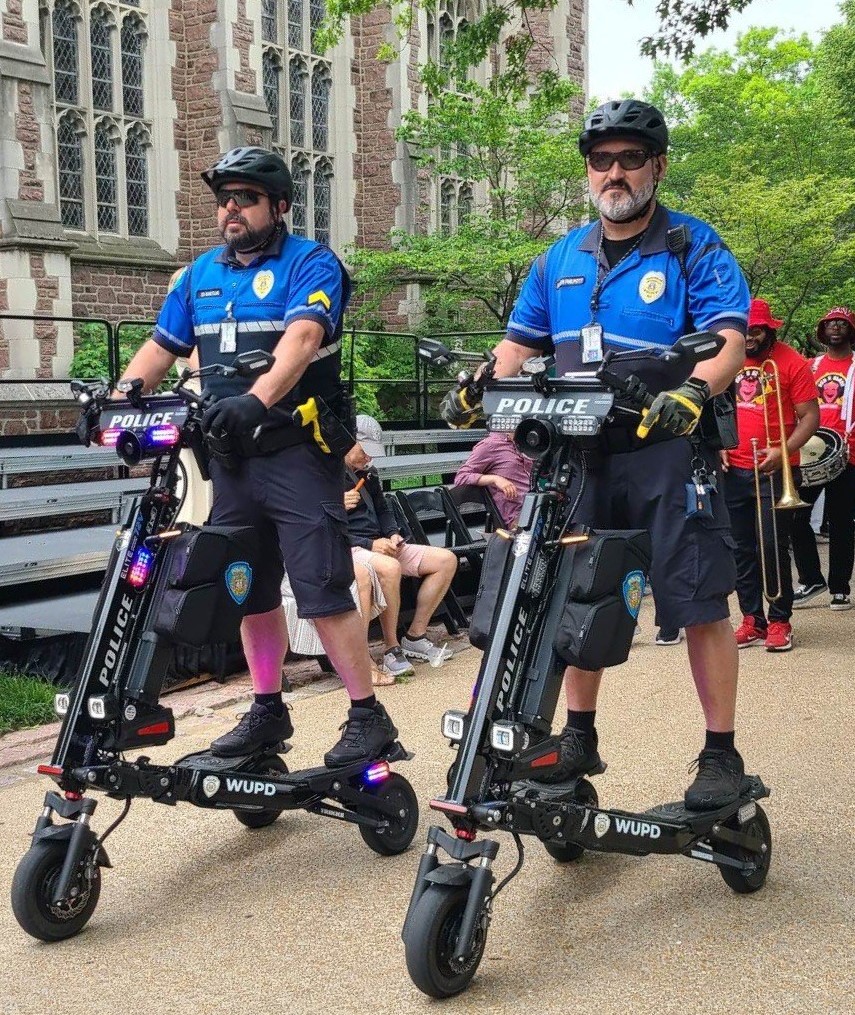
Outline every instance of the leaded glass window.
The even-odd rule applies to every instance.
[[[79,98],[78,42],[77,21],[68,0],[57,0],[52,17],[53,65],[55,95],[57,101],[77,105]]]
[[[113,107],[113,60],[111,38],[111,25],[104,11],[95,11],[92,15],[90,26],[90,47],[93,107],[97,110],[112,111]]]
[[[263,93],[268,112],[271,118],[273,137],[278,139],[280,120],[280,69],[277,58],[273,52],[265,51],[262,58]]]
[[[463,225],[470,217],[472,213],[474,204],[474,197],[471,184],[466,183],[461,186],[458,197],[458,226]]]
[[[303,43],[303,22],[304,0],[288,0],[288,40],[290,48],[301,50],[304,48]]]
[[[147,146],[139,131],[133,129],[127,136],[125,145],[126,187],[128,226],[128,234],[134,236],[148,236],[148,187]]]
[[[331,168],[328,163],[322,162],[316,166],[314,177],[313,199],[314,207],[314,238],[319,242],[329,246],[331,234],[332,212],[332,175]]]
[[[144,116],[143,69],[143,26],[137,19],[137,15],[132,15],[123,22],[121,34],[122,79],[123,87],[123,109],[126,116],[140,117]]]
[[[310,33],[311,43],[311,52],[317,53],[316,39],[318,31],[322,24],[325,16],[325,0],[309,0]]]
[[[118,232],[118,223],[116,146],[111,127],[104,122],[95,127],[95,163],[97,218],[99,231]]]
[[[261,34],[262,42],[276,43],[278,39],[277,12],[277,0],[262,0],[261,5]]]
[[[443,235],[450,235],[452,230],[453,218],[453,207],[455,195],[454,190],[454,185],[451,181],[447,180],[442,183],[440,190],[440,230]]]
[[[303,159],[295,161],[292,165],[292,175],[294,186],[294,201],[292,207],[292,232],[297,235],[307,236],[307,185],[309,177],[309,170]]]
[[[312,142],[315,150],[324,152],[328,151],[329,101],[331,84],[328,70],[324,65],[317,65],[314,70],[312,76]]]
[[[62,222],[68,228],[81,230],[85,228],[83,177],[83,144],[79,125],[71,115],[60,119],[57,130],[57,152],[60,208]]]
[[[290,126],[290,139],[292,146],[299,148],[305,146],[306,78],[306,69],[302,61],[298,59],[292,59],[289,69],[289,104]]]

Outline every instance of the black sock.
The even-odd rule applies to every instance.
[[[590,711],[577,711],[567,710],[567,725],[576,730],[589,734],[594,734],[596,710]]]
[[[734,739],[735,735],[734,731],[725,732],[721,732],[706,730],[706,736],[705,749],[710,750],[723,750],[735,753]]]
[[[376,695],[372,694],[364,699],[351,699],[351,707],[355,708],[372,709],[377,703]]]
[[[284,704],[281,692],[268,694],[255,694],[254,698],[256,703],[264,706],[277,717],[281,717],[284,712]]]

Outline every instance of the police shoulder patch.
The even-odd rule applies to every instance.
[[[226,569],[225,576],[226,586],[230,596],[238,605],[243,605],[249,594],[252,583],[252,568],[247,562],[243,561],[232,562]]]
[[[331,306],[331,301],[327,294],[322,290],[317,290],[309,295],[307,299],[307,305],[311,306],[318,303],[322,304],[329,313]]]
[[[187,265],[175,271],[170,278],[168,285],[167,293],[171,293],[181,281],[188,269]]]

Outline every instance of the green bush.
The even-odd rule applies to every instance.
[[[75,352],[71,362],[69,373],[71,377],[85,380],[109,378],[108,346],[106,329],[101,325],[93,322],[75,326]],[[123,371],[134,354],[146,339],[151,336],[152,328],[146,325],[128,325],[121,328],[119,334],[119,374]]]
[[[43,724],[54,720],[53,702],[55,690],[52,685],[36,677],[30,677],[7,671],[0,671],[0,734],[14,730]]]

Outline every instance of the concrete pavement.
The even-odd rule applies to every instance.
[[[69,942],[47,946],[27,938],[10,914],[8,887],[49,783],[20,768],[23,778],[0,789],[0,1011],[5,1015],[144,1015],[298,1015],[324,1012],[397,1015],[434,1009],[407,978],[399,932],[431,813],[425,803],[442,788],[451,753],[439,734],[439,718],[447,707],[465,707],[480,655],[469,649],[437,671],[422,665],[411,683],[379,690],[416,760],[398,769],[411,780],[423,807],[421,828],[410,852],[384,859],[369,851],[354,828],[300,812],[287,813],[268,830],[247,831],[230,814],[137,802],[107,845],[116,869],[103,872],[102,898],[87,929]],[[558,866],[529,838],[524,870],[499,897],[483,963],[469,992],[442,1005],[442,1013],[697,1013],[851,1013],[855,912],[852,859],[855,798],[852,776],[854,612],[839,614],[820,607],[796,613],[798,649],[784,656],[744,650],[738,743],[748,763],[774,790],[766,807],[773,829],[773,862],[766,887],[754,896],[735,896],[712,867],[677,857],[638,858],[587,854],[578,864]],[[604,685],[597,721],[608,772],[596,780],[601,802],[633,810],[682,795],[686,765],[701,746],[702,726],[682,647],[655,647],[649,608],[630,662],[610,672]],[[292,767],[311,765],[333,740],[347,704],[343,690],[305,694],[295,705],[296,748],[287,758]],[[164,760],[203,746],[233,722],[232,706],[213,715],[182,718],[175,742],[151,755]],[[119,811],[119,803],[101,800],[92,825],[100,832]],[[508,872],[516,857],[511,839],[504,836],[496,873]]]

